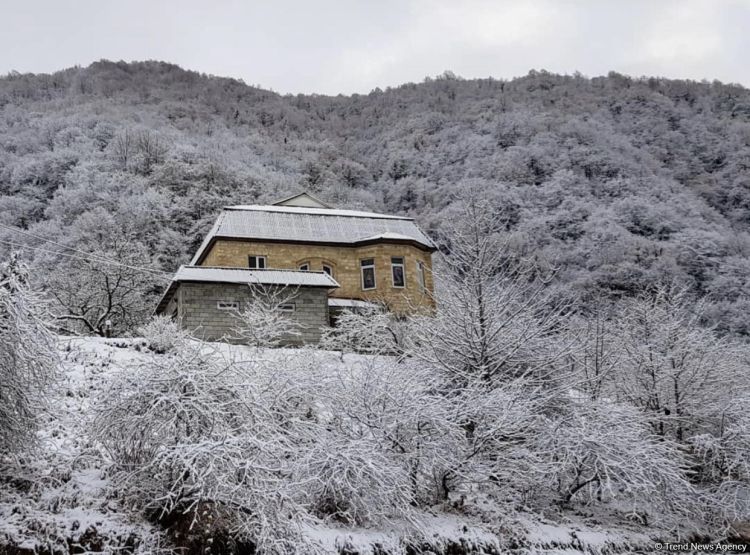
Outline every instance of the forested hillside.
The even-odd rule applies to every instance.
[[[206,76],[161,62],[115,63],[105,61],[48,75],[8,75],[0,80],[0,252],[19,249],[37,271],[32,274],[57,300],[62,323],[94,332],[109,318],[119,331],[128,331],[150,313],[167,273],[188,260],[221,207],[228,204],[266,202],[305,188],[337,206],[412,215],[435,236],[452,216],[452,201],[466,189],[485,190],[509,234],[508,249],[554,269],[559,295],[578,300],[583,309],[598,300],[630,296],[664,282],[683,286],[708,299],[707,317],[726,331],[747,335],[750,283],[750,92],[741,86],[656,79],[632,79],[616,74],[593,79],[536,72],[515,80],[462,80],[449,73],[422,83],[348,97],[284,96],[230,79]]]

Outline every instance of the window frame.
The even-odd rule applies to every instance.
[[[322,264],[322,271],[327,274],[331,277],[333,277],[333,266],[329,264]]]
[[[406,288],[407,281],[406,272],[406,266],[405,257],[401,256],[391,256],[391,270],[392,288]],[[401,274],[402,284],[397,286],[396,282],[395,275],[395,270],[397,267],[401,267]],[[395,260],[400,260],[400,262],[395,262]]]
[[[369,291],[377,289],[377,282],[375,268],[375,258],[368,258],[366,259],[360,259],[360,267],[361,287],[363,291]],[[365,287],[365,269],[372,269],[372,277],[373,287]],[[364,263],[369,261],[369,265]]]
[[[311,266],[309,262],[305,262],[298,264],[298,270],[301,271],[310,271],[310,268]]]
[[[423,261],[417,259],[416,263],[417,279],[420,290],[424,292],[427,290],[426,286],[425,265]]]
[[[248,255],[248,269],[258,270],[267,269],[267,255]],[[251,261],[254,257],[256,263],[255,267],[251,266]],[[259,260],[263,261],[262,267],[257,265]]]

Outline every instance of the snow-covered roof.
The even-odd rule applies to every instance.
[[[191,263],[195,265],[202,261],[215,238],[240,238],[244,239],[355,245],[370,241],[409,241],[429,250],[435,250],[434,244],[410,218],[358,211],[316,208],[281,206],[250,205],[226,207],[219,215],[215,224],[201,245]]]
[[[237,268],[194,266],[181,266],[174,276],[173,281],[192,281],[230,283],[243,283],[272,285],[321,287],[334,288],[339,286],[335,279],[325,272],[321,272],[275,269],[259,269]]]
[[[374,303],[353,299],[340,298],[328,297],[328,303],[329,307],[344,308],[368,308],[375,307],[378,306]]]
[[[278,205],[236,205],[223,208],[227,210],[256,211],[261,212],[277,212],[299,214],[349,217],[360,218],[390,219],[395,220],[407,220],[411,221],[411,218],[399,216],[388,215],[370,212],[349,210],[334,209],[311,207],[288,206]]]
[[[201,282],[218,283],[291,286],[296,287],[320,287],[331,289],[339,287],[338,282],[331,276],[325,272],[273,269],[258,269],[194,266],[183,266],[179,268],[157,306],[156,313],[161,313],[166,307],[179,284],[183,282]]]

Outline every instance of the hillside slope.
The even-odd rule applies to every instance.
[[[203,75],[160,62],[118,63],[104,61],[50,75],[8,75],[0,81],[0,252],[26,245],[38,268],[46,268],[45,285],[67,305],[81,304],[75,293],[97,278],[76,273],[82,252],[168,272],[188,260],[222,205],[267,202],[304,187],[338,206],[413,215],[436,237],[450,217],[452,203],[468,186],[485,192],[514,237],[512,244],[518,253],[556,266],[561,294],[580,301],[628,296],[664,281],[673,281],[711,299],[713,321],[728,331],[747,335],[750,285],[750,91],[739,86],[658,79],[632,79],[616,74],[593,79],[536,72],[515,80],[462,80],[450,74],[388,90],[350,96],[283,96],[233,80]],[[149,312],[162,280],[147,272],[136,285],[146,303],[114,317],[119,328],[127,329]]]
[[[44,426],[39,432],[40,445],[32,460],[23,464],[24,472],[0,484],[0,553],[27,555],[39,553],[108,553],[119,551],[141,553],[167,552],[181,538],[148,522],[142,513],[128,505],[122,485],[112,481],[112,461],[105,449],[90,437],[96,409],[118,376],[144,365],[155,364],[171,355],[152,353],[142,339],[60,338],[59,345],[63,373]],[[550,509],[546,516],[532,512],[511,515],[493,504],[492,497],[477,490],[475,497],[464,499],[458,511],[449,505],[437,506],[419,516],[423,541],[414,536],[414,523],[392,521],[386,526],[355,527],[331,521],[313,523],[302,532],[322,554],[398,555],[410,553],[407,544],[421,541],[423,548],[439,554],[506,553],[552,555],[566,553],[616,554],[640,550],[648,552],[654,539],[671,537],[668,531],[625,523],[613,510],[600,508],[561,512]],[[369,357],[348,355],[342,360],[337,353],[308,350],[263,350],[215,344],[205,346],[218,359],[238,361],[281,360],[306,372],[313,368],[331,375],[345,375],[360,364],[366,364]],[[198,525],[192,534],[201,535]]]

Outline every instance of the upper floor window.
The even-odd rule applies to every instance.
[[[217,301],[217,310],[230,310],[235,311],[239,310],[239,303],[232,301]]]
[[[266,269],[266,257],[257,255],[250,255],[248,258],[248,265],[250,269]]]
[[[426,288],[425,281],[425,267],[424,262],[418,260],[416,264],[417,272],[417,280],[420,288],[423,292]]]
[[[310,264],[307,262],[306,262],[299,265],[299,270],[302,271],[309,271],[310,269]]]
[[[393,287],[402,288],[406,286],[405,279],[405,274],[404,257],[391,257],[392,283]]]
[[[331,266],[326,264],[323,264],[322,267],[323,272],[327,274],[332,277],[333,277],[333,270]]]
[[[365,259],[361,261],[361,279],[362,289],[365,290],[375,289],[376,285],[374,259]]]

